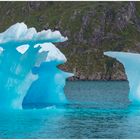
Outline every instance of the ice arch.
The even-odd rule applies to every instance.
[[[63,37],[59,31],[44,30],[38,33],[35,28],[29,28],[23,23],[16,23],[10,27],[4,32],[0,34],[0,46],[1,50],[0,57],[0,109],[6,108],[40,108],[45,107],[50,105],[63,104],[68,102],[63,91],[65,85],[65,81],[67,77],[73,76],[73,74],[64,72],[57,68],[58,65],[66,62],[67,60],[62,52],[60,52],[58,48],[55,47],[54,42],[63,42],[67,40],[67,37]]]
[[[109,52],[104,52],[104,55],[106,55],[116,59],[123,64],[129,83],[130,90],[129,93],[129,100],[134,104],[140,104],[140,54],[134,53],[121,52],[117,52],[107,51]]]

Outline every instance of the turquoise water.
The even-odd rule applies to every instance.
[[[131,105],[128,99],[128,92],[129,88],[128,86],[128,82],[105,82],[101,81],[91,82],[85,82],[79,81],[81,82],[67,82],[65,90],[67,98],[70,100],[70,104],[62,107],[57,107],[53,106],[45,109],[35,110],[18,110],[6,111],[4,110],[0,112],[0,138],[140,138],[140,107]]]

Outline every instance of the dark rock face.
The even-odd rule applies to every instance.
[[[2,31],[15,22],[19,22],[23,21],[30,26],[35,26],[39,30],[45,29],[46,30],[50,28],[53,30],[60,30],[64,36],[68,36],[69,40],[67,42],[61,43],[56,44],[59,48],[66,56],[68,60],[67,64],[59,67],[67,71],[71,71],[76,75],[69,80],[125,80],[126,76],[124,72],[123,66],[115,60],[107,57],[103,55],[103,52],[111,50],[113,51],[140,52],[140,2],[47,2],[33,1],[31,2],[0,2],[0,7],[1,9],[0,14],[2,18],[0,22],[0,30]],[[5,12],[7,16],[2,17]]]
[[[29,3],[29,7],[34,10],[37,10],[41,8],[40,5],[41,7],[41,2],[36,2],[30,1]]]

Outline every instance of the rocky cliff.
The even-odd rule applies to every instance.
[[[125,80],[126,78],[123,67],[122,65],[114,60],[103,55],[104,51],[112,50],[117,51],[140,52],[140,2],[15,2],[0,2],[0,32],[4,31],[7,27],[16,22],[24,22],[31,27],[32,26],[36,27],[39,30],[46,29],[50,28],[55,30],[57,29],[61,31],[64,35],[68,36],[69,40],[65,43],[57,44],[62,52],[65,54],[68,59],[68,63],[60,67],[65,70],[74,72],[76,76],[72,78],[72,80],[76,79],[87,80]]]

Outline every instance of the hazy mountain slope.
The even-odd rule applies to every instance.
[[[102,52],[110,50],[137,52],[140,52],[140,2],[0,2],[0,31],[4,31],[7,27],[14,23],[23,21],[29,26],[34,26],[39,30],[51,28],[60,30],[64,35],[68,36],[69,40],[67,42],[59,44],[58,45],[61,51],[65,54],[68,59],[68,63],[61,67],[69,71],[73,71],[76,75],[74,79],[92,80],[109,79],[117,80],[120,79],[125,79],[125,75],[123,71],[123,67],[119,63],[114,60],[104,56]]]

